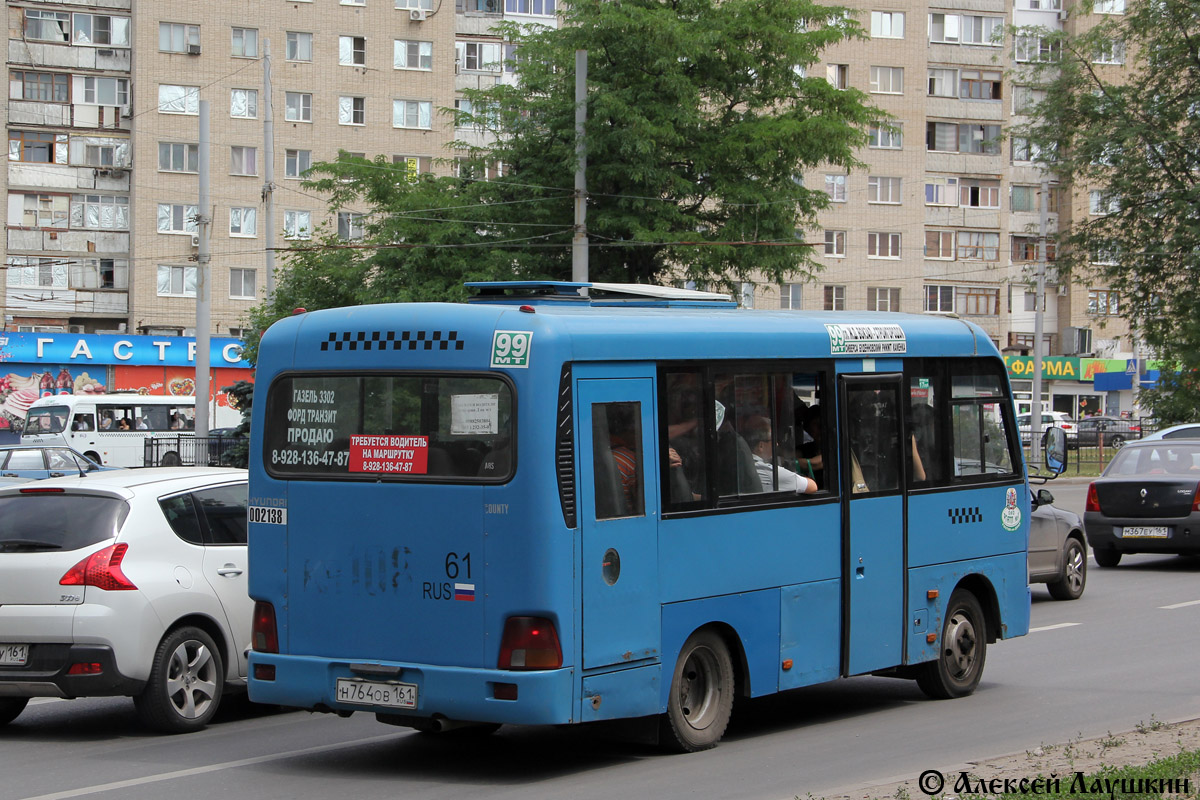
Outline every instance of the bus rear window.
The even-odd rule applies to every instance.
[[[339,477],[351,479],[448,480],[459,482],[492,482],[506,480],[512,473],[514,408],[511,388],[504,380],[493,377],[430,375],[323,375],[315,376],[285,376],[274,382],[268,394],[263,456],[268,473],[280,477]]]

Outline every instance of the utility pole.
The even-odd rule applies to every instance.
[[[585,125],[587,117],[586,99],[587,63],[588,54],[586,50],[575,50],[575,139],[577,163],[574,185],[574,234],[572,244],[572,281],[577,282],[587,282],[589,274],[588,253],[588,241],[586,229],[586,154]]]
[[[270,39],[264,39],[263,44],[264,82],[264,182],[262,193],[264,204],[265,277],[266,297],[268,302],[272,299],[275,288],[275,260],[274,241],[275,237],[274,210],[274,159],[273,116]]]
[[[1038,250],[1033,361],[1033,381],[1030,425],[1031,447],[1031,460],[1036,464],[1040,462],[1042,423],[1042,362],[1047,254],[1048,200],[1049,185],[1047,180],[1043,179],[1040,189],[1040,210]]]
[[[195,437],[207,437],[209,428],[210,366],[211,292],[209,276],[211,227],[212,219],[210,211],[210,154],[211,146],[209,104],[208,100],[199,100],[199,201],[197,215],[199,242],[197,261],[196,289],[195,372]]]

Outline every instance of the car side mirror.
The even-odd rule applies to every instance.
[[[1049,490],[1043,488],[1038,490],[1036,497],[1037,505],[1039,506],[1050,505],[1054,503],[1054,498],[1052,494]]]
[[[1068,457],[1066,433],[1061,427],[1052,427],[1047,430],[1045,438],[1044,462],[1048,471],[1057,476],[1063,474],[1066,470]]]

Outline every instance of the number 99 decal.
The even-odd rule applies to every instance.
[[[496,331],[494,335],[490,367],[525,368],[529,366],[529,354],[533,332],[521,331]]]

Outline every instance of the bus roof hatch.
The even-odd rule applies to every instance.
[[[501,281],[497,282],[469,282],[464,284],[477,293],[468,302],[479,303],[523,304],[577,304],[595,307],[640,307],[735,308],[736,304],[728,294],[645,284],[544,281]]]

